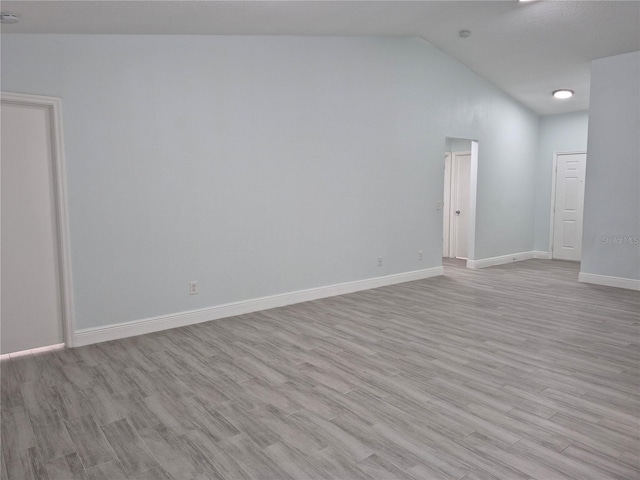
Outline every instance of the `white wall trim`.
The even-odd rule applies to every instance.
[[[477,260],[467,260],[467,268],[476,269],[499,265],[510,263],[512,262],[526,260],[536,258],[548,258],[547,256],[541,257],[536,256],[536,254],[543,254],[548,255],[547,252],[538,252],[531,251],[527,252],[523,252]]]
[[[627,289],[640,291],[640,280],[620,277],[616,277],[580,272],[579,275],[579,282]]]
[[[552,257],[550,252],[544,251],[533,251],[533,258],[538,259],[551,259]]]
[[[324,298],[340,295],[411,281],[429,278],[443,274],[443,266],[421,270],[331,285],[225,304],[213,307],[148,318],[101,327],[80,330],[75,333],[74,346],[80,346],[134,336],[229,317]]]
[[[62,125],[61,98],[18,93],[0,92],[0,99],[2,103],[12,105],[47,108],[50,116],[53,172],[53,183],[55,199],[58,254],[64,341],[67,346],[74,346],[75,319],[74,313],[73,290],[68,212],[64,139]]]
[[[41,347],[14,352],[7,354],[0,354],[0,361],[4,361],[10,359],[15,359],[27,356],[46,354],[59,350],[63,350],[65,346],[64,342],[59,344],[54,344],[49,346]]]
[[[469,210],[468,233],[468,258],[473,261],[476,257],[476,229],[477,207],[477,192],[478,180],[479,158],[479,143],[475,140],[471,140],[471,158],[470,181]]]

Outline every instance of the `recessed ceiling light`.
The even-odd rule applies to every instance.
[[[9,13],[0,13],[0,23],[5,24],[13,24],[18,23],[19,19],[16,15]]]
[[[552,93],[553,97],[557,99],[566,99],[571,98],[574,94],[575,93],[571,90],[567,89],[559,89],[561,90],[557,90]]]

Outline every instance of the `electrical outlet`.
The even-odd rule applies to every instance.
[[[423,252],[424,251],[420,250],[418,252],[418,260],[423,260]]]
[[[189,294],[191,295],[195,295],[199,293],[198,281],[192,281],[190,282],[189,283]]]
[[[378,257],[378,265],[380,268],[383,264],[383,259],[382,257]]]

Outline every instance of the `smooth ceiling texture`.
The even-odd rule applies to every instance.
[[[283,35],[420,36],[471,68],[541,115],[588,109],[590,62],[595,59],[640,50],[640,1],[536,1],[532,2],[502,1],[206,1],[103,1],[4,1],[1,10],[17,14],[21,20],[17,25],[3,25],[3,33],[158,34],[245,35]],[[571,88],[577,93],[573,99],[562,102],[552,99],[551,92],[559,88]],[[462,29],[471,30],[471,37],[462,40],[457,33]]]

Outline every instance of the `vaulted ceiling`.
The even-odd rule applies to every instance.
[[[544,0],[521,2],[514,0],[492,1],[371,1],[361,0],[253,1],[237,0],[215,1],[148,1],[144,0],[122,1],[65,1],[50,0],[46,1],[2,1],[2,12],[14,13],[20,17],[20,23],[2,26],[2,33],[145,34],[259,35],[420,36],[460,61],[541,115],[583,110],[588,108],[590,73],[590,62],[595,59],[640,50],[640,1],[564,1]],[[553,100],[551,91],[568,87],[576,92],[572,99],[563,101]],[[468,38],[460,38],[459,31],[464,29],[472,32]]]

